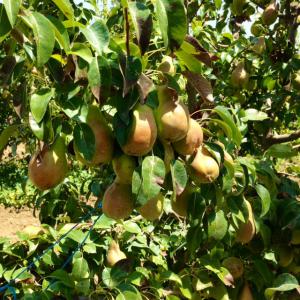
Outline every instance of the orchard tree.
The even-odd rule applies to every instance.
[[[1,119],[0,152],[13,140],[24,141],[31,156],[28,162],[28,184],[36,187],[35,200],[43,222],[50,224],[38,230],[31,228],[23,240],[22,249],[32,255],[66,231],[68,223],[61,228],[56,217],[62,211],[66,216],[62,223],[78,221],[83,212],[82,207],[68,200],[74,189],[70,177],[75,168],[97,174],[89,186],[89,192],[98,197],[97,212],[103,215],[86,246],[76,253],[68,270],[55,269],[79,241],[87,227],[79,231],[19,282],[19,294],[22,299],[51,299],[60,295],[72,300],[76,296],[88,296],[94,299],[238,299],[299,299],[300,248],[299,185],[279,172],[277,167],[298,154],[299,145],[300,77],[299,27],[300,4],[296,1],[202,0],[79,1],[63,0],[3,0],[0,6],[0,71]],[[14,249],[5,253],[0,265],[0,282],[12,278],[11,266],[24,267],[23,261],[13,258]],[[48,277],[56,279],[56,284],[47,289]]]

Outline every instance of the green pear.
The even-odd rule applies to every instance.
[[[155,221],[153,220],[159,219],[163,211],[164,196],[160,193],[157,196],[151,199],[144,205],[138,208],[137,211],[146,219],[150,221]]]
[[[134,158],[134,157],[123,154],[122,155],[114,158],[112,162],[114,173],[115,171],[116,177],[116,181],[123,184],[131,184],[132,182],[132,177],[134,170],[136,166],[136,162]]]
[[[28,170],[28,174],[29,178],[34,185],[41,190],[46,190],[52,188],[56,186],[63,181],[67,174],[68,170],[68,164],[66,154],[66,147],[64,138],[60,135],[50,147],[46,146],[40,151],[34,154],[29,163]]]
[[[243,60],[241,63],[240,61],[233,71],[231,77],[231,81],[233,85],[234,86],[240,88],[244,88],[247,86],[249,79],[249,75],[245,68],[244,64]]]
[[[252,48],[255,53],[259,55],[263,54],[265,52],[266,48],[265,38],[262,35],[261,38],[260,36],[255,44],[254,44],[253,48]]]
[[[297,72],[292,75],[292,82],[294,89],[298,90],[299,92],[300,90],[300,71]]]
[[[115,241],[113,240],[110,245],[107,254],[107,262],[108,266],[112,267],[119,261],[127,258],[125,253],[120,250],[119,244]]]
[[[240,259],[236,257],[227,257],[222,263],[222,264],[230,273],[234,279],[238,279],[239,278],[243,275],[244,271],[244,265],[241,259]]]

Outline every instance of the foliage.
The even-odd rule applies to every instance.
[[[83,296],[99,299],[214,299],[238,299],[249,289],[255,299],[286,299],[297,295],[299,275],[299,184],[278,172],[278,164],[296,156],[299,150],[299,72],[300,68],[299,37],[299,4],[283,0],[270,5],[265,1],[196,1],[171,0],[111,1],[109,10],[106,0],[101,7],[93,0],[77,5],[68,0],[38,1],[5,1],[0,6],[0,96],[5,103],[1,119],[0,152],[13,139],[25,142],[30,154],[38,150],[35,160],[43,166],[42,156],[60,136],[66,140],[66,149],[53,154],[53,161],[66,154],[71,170],[62,183],[47,191],[33,190],[28,180],[26,187],[33,194],[32,201],[40,211],[41,228],[32,228],[19,235],[20,241],[11,245],[5,238],[1,243],[0,282],[9,282],[38,254],[42,253],[90,210],[91,205],[85,201],[91,194],[98,199],[91,221],[98,220],[94,227],[86,220],[66,237],[19,279],[14,282],[22,299],[50,299],[56,296],[72,299]],[[151,223],[143,219],[135,209],[128,220],[112,220],[103,215],[96,219],[101,212],[98,205],[106,189],[116,179],[110,164],[93,164],[95,156],[101,162],[104,149],[110,149],[110,156],[118,157],[122,152],[136,156],[131,189],[135,208],[139,208],[161,193],[164,197],[164,212],[160,219]],[[187,135],[189,116],[186,110],[203,128],[205,140],[191,155],[184,156],[174,152],[172,144]],[[106,264],[106,255],[112,239],[118,240],[122,250],[128,257],[109,269]],[[221,263],[228,257],[238,257],[243,261],[245,272],[241,278],[235,279]],[[171,207],[185,189],[188,189],[186,217],[180,217]],[[246,33],[243,24],[252,21],[251,33]],[[136,140],[138,146],[129,151],[128,142]],[[134,129],[140,126],[146,130],[136,137]],[[9,164],[3,160],[0,166],[3,171],[9,170]],[[203,159],[197,162],[195,157],[203,148]],[[72,263],[60,268],[72,253]],[[26,175],[21,167],[16,180]],[[41,167],[42,180],[52,173],[43,174]],[[141,156],[136,155],[142,146]],[[174,105],[179,109],[169,109]]]

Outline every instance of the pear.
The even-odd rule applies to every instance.
[[[292,235],[290,243],[294,245],[300,245],[300,229],[294,229],[292,233]]]
[[[246,282],[243,287],[243,288],[239,297],[239,300],[254,300],[253,296],[248,283]]]
[[[176,152],[182,155],[189,155],[193,154],[196,149],[203,143],[203,131],[201,127],[198,123],[198,122],[193,119],[190,119],[189,124],[189,128],[187,134],[183,139],[173,143],[173,146]]]
[[[144,205],[137,209],[138,212],[146,219],[150,221],[155,221],[153,220],[159,219],[163,211],[163,207],[164,197],[160,192],[157,196],[151,199]]]
[[[128,218],[133,211],[134,205],[133,197],[131,189],[131,185],[124,184],[114,181],[106,190],[103,197],[102,210],[105,215],[111,218],[116,220]]]
[[[248,243],[252,240],[254,236],[256,231],[254,218],[253,213],[253,211],[250,203],[246,200],[244,200],[246,204],[248,212],[248,221],[247,219],[246,223],[241,223],[237,231],[236,240],[241,243],[244,244]]]
[[[173,63],[172,57],[168,56],[164,56],[161,63],[158,67],[158,70],[164,73],[166,73],[172,76],[174,76],[176,74],[176,70],[175,67]]]
[[[123,154],[122,155],[114,158],[112,162],[114,173],[115,171],[116,177],[116,181],[123,184],[131,184],[132,182],[132,177],[134,170],[136,166],[136,162],[134,158],[134,157]]]
[[[159,104],[155,112],[156,119],[158,127],[158,133],[161,138],[169,142],[175,142],[180,140],[184,138],[188,132],[189,124],[189,114],[187,106],[179,100],[176,91],[166,86],[159,86],[158,89],[158,96]]]
[[[234,166],[234,161],[231,155],[227,152],[223,143],[219,141],[216,141],[216,145],[217,144],[221,147],[222,147],[224,154],[224,163],[225,165],[228,164],[232,166]]]
[[[190,169],[193,180],[198,184],[205,183],[211,183],[218,178],[219,174],[219,166],[217,162],[216,161],[205,148],[201,146],[197,150],[196,154],[191,164],[190,165]]]
[[[222,264],[230,273],[234,279],[238,279],[239,278],[243,275],[244,271],[244,266],[242,260],[236,257],[227,257],[222,263]]]
[[[111,130],[108,125],[99,108],[95,105],[90,105],[88,109],[87,117],[86,122],[91,128],[95,136],[95,152],[93,157],[91,161],[86,161],[77,149],[76,145],[74,143],[74,148],[77,159],[86,165],[91,166],[96,165],[102,163],[109,163],[112,159],[113,152],[114,148],[114,141]]]
[[[231,81],[234,87],[242,88],[246,87],[249,80],[249,75],[246,70],[244,64],[244,62],[239,62],[235,69],[233,71],[231,77]]]
[[[293,74],[292,78],[292,82],[294,89],[299,90],[300,90],[300,71],[296,72],[298,73]]]
[[[254,48],[252,48],[255,53],[259,55],[263,54],[266,49],[266,46],[265,39],[262,35],[261,37],[259,37],[257,41],[253,47]]]
[[[276,3],[276,1],[274,0],[266,7],[262,14],[262,20],[263,24],[267,25],[268,26],[272,24],[276,21],[278,14],[278,9]]]
[[[182,217],[186,217],[187,215],[188,206],[188,202],[193,192],[193,188],[189,185],[187,185],[183,192],[179,195],[176,197],[176,201],[172,201],[171,203],[173,211]]]
[[[289,248],[291,247],[281,245],[281,246],[278,247],[277,252],[278,263],[281,267],[285,267],[289,266],[292,262],[294,258],[294,254],[292,248]]]
[[[34,185],[41,190],[46,190],[52,188],[56,186],[63,181],[67,174],[68,170],[68,164],[66,154],[66,148],[65,141],[63,137],[59,136],[56,140],[50,147],[46,146],[40,151],[33,155],[29,163],[28,170],[28,174],[29,178]]]
[[[264,27],[259,23],[258,22],[254,22],[251,27],[251,29],[250,29],[252,34],[257,37],[261,35],[264,31]]]
[[[113,240],[110,245],[107,254],[107,262],[108,266],[112,267],[119,261],[127,258],[124,252],[121,251],[119,245],[116,241]]]
[[[149,106],[138,103],[133,111],[133,122],[131,126],[128,138],[126,144],[122,146],[122,150],[123,150],[125,154],[135,156],[141,156],[145,155],[152,150],[152,149],[157,137],[157,127],[155,122],[155,118],[152,110]]]

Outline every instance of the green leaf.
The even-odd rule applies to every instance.
[[[232,134],[232,138],[236,145],[239,146],[240,146],[242,140],[242,136],[239,129],[235,123],[232,116],[229,112],[227,108],[222,106],[218,106],[214,108],[213,111],[217,113],[226,124],[231,128]]]
[[[93,56],[91,50],[85,45],[81,43],[73,43],[73,46],[71,50],[68,54],[72,54],[76,55],[80,57],[89,63],[91,63]]]
[[[256,190],[261,200],[262,209],[261,212],[260,217],[262,217],[266,215],[270,208],[271,203],[271,199],[269,191],[262,185],[258,184],[255,187]]]
[[[243,111],[241,112],[242,118],[240,119],[244,122],[253,121],[261,121],[269,118],[267,114],[261,111],[259,111],[255,109],[250,108]]]
[[[3,0],[3,4],[4,4],[9,21],[12,27],[13,27],[17,18],[18,13],[20,8],[21,2],[21,0]],[[2,27],[2,22],[1,25]]]
[[[74,258],[73,261],[72,275],[75,280],[77,280],[88,279],[90,275],[89,271],[89,267],[87,261],[82,257],[77,257],[79,258]]]
[[[168,281],[172,281],[178,283],[181,287],[182,283],[181,278],[176,274],[171,271],[167,270],[169,271],[165,271],[161,273],[160,274],[160,281],[163,282]]]
[[[294,156],[296,156],[298,153],[296,149],[293,149],[292,145],[289,143],[285,143],[287,144],[275,144],[268,148],[265,153],[266,156],[269,156],[277,158],[288,158]]]
[[[224,213],[223,211],[219,210],[219,211],[211,213],[208,218],[208,237],[212,238],[216,240],[222,240],[226,234],[227,232],[228,227],[228,223]]]
[[[48,18],[51,22],[53,25],[54,30],[55,34],[55,37],[59,44],[61,48],[65,50],[66,53],[70,51],[70,41],[67,29],[66,29],[61,21],[56,18],[55,18],[52,16],[48,16]]]
[[[141,295],[137,289],[132,285],[127,284],[123,284],[119,286],[118,285],[118,290],[120,291],[116,298],[116,300],[141,300],[143,299]]]
[[[47,110],[42,121],[39,123],[36,122],[31,113],[29,116],[29,124],[31,129],[35,135],[38,139],[47,142],[48,140],[48,142],[53,140],[54,134],[53,130],[51,117],[49,109],[47,109]]]
[[[185,50],[178,49],[180,50],[176,51],[176,55],[180,62],[182,64],[189,70],[197,74],[199,74],[203,73],[203,70],[202,63],[193,55],[184,51]]]
[[[96,50],[99,55],[101,55],[103,51],[109,44],[109,32],[107,27],[102,21],[98,20],[91,25],[85,28],[81,28],[81,31],[84,35],[92,47]]]
[[[95,136],[92,130],[88,125],[84,123],[80,123],[75,126],[74,131],[74,140],[75,146],[78,150],[83,156],[86,160],[90,161],[92,160],[95,153],[96,146],[95,145]]]
[[[65,271],[61,269],[57,270],[56,270],[48,276],[54,278],[59,281],[63,282],[64,285],[71,288],[74,288],[75,285],[74,282],[69,274]]]
[[[217,119],[211,119],[210,123],[211,122],[217,124],[224,132],[229,139],[232,139],[232,131],[230,126],[225,122],[221,120]]]
[[[140,228],[137,224],[132,221],[128,220],[127,222],[126,220],[123,224],[125,231],[135,234],[139,234],[142,233],[142,232]]]
[[[150,40],[152,29],[152,17],[150,9],[148,9],[146,5],[140,2],[134,1],[133,2],[129,2],[129,9],[134,27],[136,32],[137,41],[143,55],[145,53],[148,47]]]
[[[177,160],[173,163],[171,163],[171,172],[173,187],[173,191],[177,194],[175,195],[180,195],[184,190],[186,186],[188,179],[188,177],[184,163],[178,160]]]
[[[8,142],[11,137],[16,135],[19,127],[19,125],[10,125],[3,130],[0,135],[0,152],[5,148]]]
[[[164,42],[166,48],[170,48],[172,50],[180,47],[187,33],[187,20],[186,11],[183,0],[156,0],[156,12],[161,32]]]
[[[51,57],[55,42],[55,35],[52,23],[43,15],[37,12],[33,12],[27,16],[23,16],[23,18],[28,25],[32,28],[34,34],[34,38],[37,46],[37,66],[42,67],[49,59]]]
[[[283,292],[292,290],[299,287],[299,284],[296,278],[292,275],[287,273],[282,273],[284,274],[281,274],[275,279],[273,283],[273,287],[265,289],[265,297],[268,299],[273,299],[273,297],[277,290],[278,291]]]
[[[9,33],[12,28],[8,19],[8,17],[6,13],[6,11],[3,4],[0,3],[0,25],[1,23],[0,30],[0,42],[2,42],[5,38],[8,33]]]
[[[68,19],[74,19],[74,11],[72,5],[69,0],[52,0],[56,5],[63,13]]]
[[[54,89],[45,88],[40,90],[36,93],[31,96],[30,101],[30,108],[32,115],[37,123],[41,122],[47,110],[48,104],[51,99],[54,95]]]

